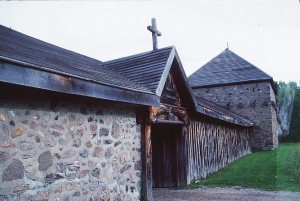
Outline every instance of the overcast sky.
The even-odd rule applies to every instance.
[[[184,68],[188,76],[224,50],[229,43],[229,49],[266,72],[276,80],[287,80],[300,81],[300,4],[298,0],[282,1],[223,1],[176,1],[116,1],[44,2],[20,2],[0,2],[0,24],[34,37],[70,50],[104,61],[152,50],[152,39],[151,34],[146,27],[151,24],[151,18],[156,17],[158,29],[163,35],[157,39],[159,48],[174,45],[178,52]]]

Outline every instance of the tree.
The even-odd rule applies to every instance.
[[[299,87],[295,87],[295,96],[294,101],[293,108],[290,125],[289,134],[286,138],[285,141],[288,142],[300,142],[300,89]]]
[[[277,84],[278,89],[277,90],[277,98],[276,96],[277,102],[277,112],[278,130],[278,134],[280,139],[282,139],[289,134],[289,131],[291,119],[293,108],[295,89],[297,85],[295,82],[286,83],[281,81]]]

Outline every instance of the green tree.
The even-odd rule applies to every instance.
[[[289,131],[289,135],[285,137],[287,138],[283,140],[285,141],[288,142],[300,142],[300,89],[299,87],[295,87],[295,95],[294,99],[293,110],[291,118],[290,128]]]
[[[278,130],[278,134],[280,138],[280,140],[287,136],[289,133],[290,124],[291,120],[295,91],[295,89],[297,85],[295,82],[291,82],[287,83],[280,81],[277,85],[277,98],[276,96],[277,102],[277,110]]]

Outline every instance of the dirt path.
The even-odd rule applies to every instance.
[[[215,200],[230,201],[236,200],[243,201],[300,201],[300,193],[288,192],[282,192],[264,191],[252,189],[238,188],[203,188],[190,190],[188,189],[173,190],[171,189],[158,189],[153,189],[153,196],[155,201],[196,201],[200,200],[207,201]]]

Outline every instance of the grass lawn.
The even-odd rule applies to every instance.
[[[231,163],[228,166],[204,179],[199,180],[192,183],[188,188],[197,188],[202,186],[213,187],[225,187],[236,186],[266,190],[279,191],[296,191],[300,192],[300,177],[292,174],[288,172],[289,167],[286,164],[296,163],[292,166],[300,168],[300,143],[282,143],[277,150],[260,152],[253,153]],[[293,154],[294,159],[290,158]]]

